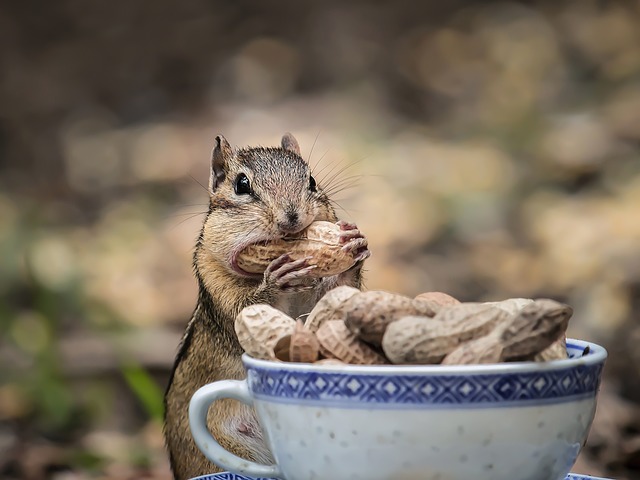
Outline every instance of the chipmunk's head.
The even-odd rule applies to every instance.
[[[222,135],[216,137],[212,155],[209,185],[210,207],[203,232],[208,238],[201,239],[211,254],[226,261],[235,272],[244,275],[235,264],[236,255],[249,244],[281,238],[295,234],[317,220],[336,221],[335,214],[330,202],[312,175],[308,163],[301,157],[298,141],[288,132],[282,138],[280,147],[233,149]]]

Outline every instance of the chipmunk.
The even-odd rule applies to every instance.
[[[188,418],[189,402],[195,391],[206,384],[223,379],[244,379],[246,375],[240,358],[243,352],[234,330],[235,318],[244,307],[258,303],[269,304],[287,313],[294,318],[309,311],[328,290],[341,285],[349,285],[361,289],[362,264],[370,255],[367,240],[354,224],[338,220],[331,202],[311,174],[310,167],[301,156],[298,141],[288,132],[282,138],[280,148],[253,148],[233,149],[223,136],[218,136],[212,153],[209,186],[209,208],[195,248],[193,264],[199,290],[197,304],[179,347],[165,396],[165,422],[164,433],[172,470],[176,480],[184,480],[204,474],[219,472],[220,468],[208,461],[197,448],[192,438]],[[308,274],[314,268],[307,259],[293,260],[286,254],[272,261],[263,275],[250,274],[239,268],[236,260],[239,253],[250,244],[282,238],[300,232],[313,222],[321,220],[337,223],[343,232],[341,239],[344,249],[354,255],[356,263],[352,268],[336,276],[317,279]],[[261,463],[273,463],[272,455],[264,439],[253,409],[237,401],[226,399],[214,403],[208,415],[208,427],[221,445],[236,455]]]

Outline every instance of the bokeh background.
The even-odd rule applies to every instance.
[[[509,297],[552,297],[575,308],[569,334],[604,344],[610,352],[596,420],[575,471],[630,480],[640,475],[640,176],[640,1],[437,2],[289,1],[282,2],[181,0],[16,2],[0,1],[0,477],[10,479],[169,479],[161,432],[162,396],[179,338],[195,304],[196,288],[190,265],[193,245],[206,209],[208,162],[214,136],[221,132],[233,145],[277,145],[284,131],[293,131],[321,183],[334,185],[344,218],[356,222],[369,239],[373,255],[368,262],[367,287],[411,294],[438,289],[464,300],[497,300]]]

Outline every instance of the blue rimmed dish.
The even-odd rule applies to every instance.
[[[547,362],[520,362],[485,365],[376,366],[295,364],[257,360],[245,355],[243,361],[247,374],[246,381],[223,381],[205,386],[194,395],[190,407],[190,422],[196,445],[214,462],[233,473],[290,480],[332,479],[379,480],[395,478],[501,480],[562,480],[567,476],[585,442],[595,413],[597,394],[607,353],[601,346],[578,340],[567,340],[569,359]],[[234,456],[222,449],[206,430],[205,419],[209,404],[220,398],[234,398],[254,406],[276,461],[273,466],[257,465]]]

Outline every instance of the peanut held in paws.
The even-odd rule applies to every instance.
[[[249,273],[263,273],[273,260],[287,253],[294,260],[309,258],[309,264],[317,266],[309,275],[319,277],[332,276],[343,272],[356,265],[358,251],[345,249],[341,239],[344,233],[339,225],[324,221],[317,221],[312,223],[296,238],[279,239],[265,243],[253,244],[244,249],[237,257],[237,264],[243,270]]]

